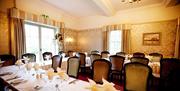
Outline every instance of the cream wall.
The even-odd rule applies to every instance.
[[[174,19],[178,17],[180,17],[180,5],[173,7],[166,7],[160,4],[156,4],[158,5],[153,5],[139,8],[131,9],[127,10],[119,11],[113,16],[109,17],[103,16],[93,16],[82,18],[79,21],[78,27],[81,29],[85,29],[101,27],[101,26],[114,24],[127,23],[131,23],[131,24],[144,22],[161,21]]]
[[[132,25],[131,36],[131,53],[138,52],[142,52],[146,54],[152,53],[153,52],[157,52],[163,54],[164,57],[173,57],[174,55],[175,46],[176,32],[177,20],[173,20],[169,21],[155,22],[153,22],[140,24],[136,24]],[[160,37],[161,35],[160,41],[160,45],[155,46],[151,46],[143,45],[143,33],[157,33],[155,32],[160,32]]]
[[[33,13],[39,15],[40,15],[44,14],[49,16],[49,17],[58,21],[62,21],[66,23],[65,24],[66,27],[75,29],[77,28],[76,25],[77,21],[78,23],[78,19],[75,17],[71,16],[65,12],[57,8],[52,6],[52,5],[47,4],[45,1],[41,0],[16,0],[16,4],[18,5],[16,5],[18,9],[23,10],[27,12]]]
[[[78,51],[85,52],[89,52],[93,50],[97,50],[102,51],[103,49],[103,32],[99,29],[95,29],[91,30],[92,29],[88,30],[85,30],[79,31],[77,36],[78,42],[77,41],[78,45]]]

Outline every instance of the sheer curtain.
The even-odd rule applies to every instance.
[[[109,50],[109,35],[111,31],[116,30],[122,30],[123,34],[122,37],[123,35],[122,40],[122,51],[128,53],[130,53],[130,33],[131,25],[129,24],[122,24],[118,25],[110,25],[103,27],[104,32],[103,33],[104,37],[103,35],[104,39],[103,37],[104,41],[103,39],[103,49],[105,50]]]
[[[180,60],[180,18],[178,18],[177,21],[178,22],[177,27],[176,38],[175,47],[175,51],[174,56],[175,58],[179,58]]]
[[[15,18],[11,18],[10,20],[11,28],[10,26],[11,32],[10,31],[11,37],[11,43],[10,41],[11,45],[11,54],[12,54],[18,58],[18,59],[22,57],[20,56],[25,53],[25,37],[24,24],[24,20],[22,19]]]

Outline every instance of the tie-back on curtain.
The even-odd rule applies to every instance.
[[[16,18],[11,18],[10,20],[11,28],[10,26],[11,32],[10,30],[11,34],[11,55],[12,53],[15,57],[16,56],[17,59],[20,59],[22,54],[26,53],[25,52],[25,37],[24,24],[24,20]]]
[[[123,34],[122,37],[122,51],[126,52],[127,53],[131,52],[130,51],[130,33],[131,25],[127,24],[121,24],[119,25],[110,25],[103,27],[104,32],[103,33],[104,36],[102,37],[104,37],[103,40],[104,38],[103,43],[104,41],[103,46],[103,50],[109,50],[109,35],[111,31],[117,30],[121,30]]]
[[[180,59],[180,18],[178,18],[177,21],[178,22],[177,26],[176,39],[175,46],[175,50],[174,57]]]

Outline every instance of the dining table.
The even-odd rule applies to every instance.
[[[18,91],[73,91],[89,91],[91,90],[87,88],[91,85],[88,82],[76,79],[76,78],[69,77],[66,79],[61,79],[61,77],[57,75],[53,76],[53,79],[48,79],[47,72],[45,70],[41,69],[38,70],[38,71],[33,68],[31,70],[27,70],[25,66],[23,65],[20,66],[14,65],[10,66],[2,67],[0,69],[0,80],[4,81],[9,88],[10,86],[13,90]],[[41,77],[37,77],[38,74],[41,74]],[[10,74],[7,74],[8,73]]]

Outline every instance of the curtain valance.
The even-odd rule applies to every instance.
[[[16,8],[11,8],[10,11],[10,16],[14,18],[18,18],[31,21],[45,24],[58,27],[63,28],[65,27],[64,22],[62,22],[48,18],[43,17],[45,16],[33,14],[22,10],[20,10]]]

